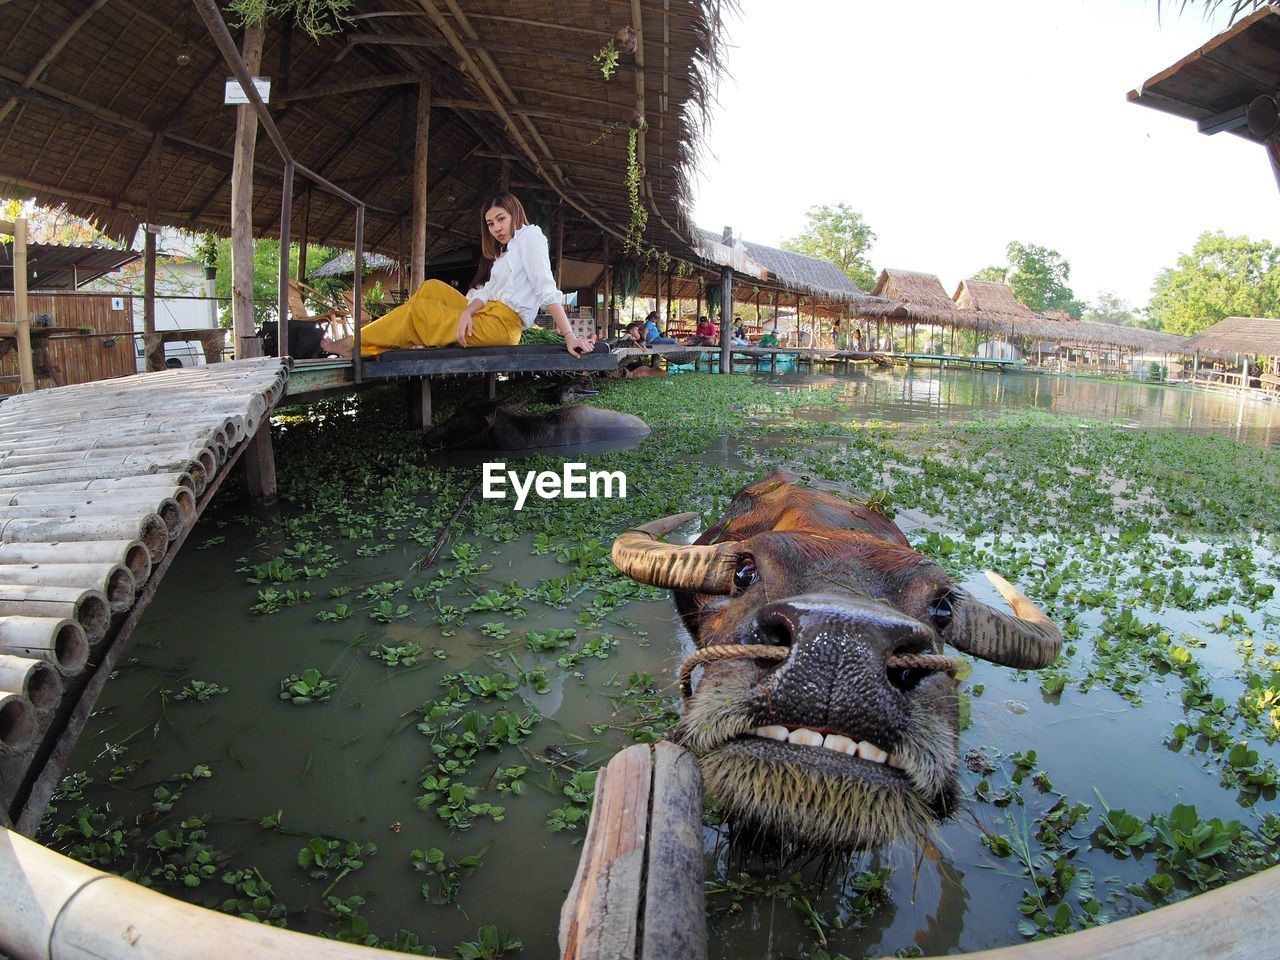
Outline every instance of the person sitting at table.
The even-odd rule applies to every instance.
[[[646,318],[643,328],[643,338],[646,345],[662,344],[675,344],[678,342],[673,338],[663,336],[657,325],[658,315],[657,311],[651,311]]]
[[[738,346],[750,346],[750,343],[745,326],[740,318],[738,318],[730,341],[731,345]]]
[[[577,358],[594,350],[595,338],[581,338],[573,332],[552,273],[547,239],[539,227],[529,222],[521,201],[511,193],[501,193],[488,200],[482,207],[481,254],[493,262],[488,280],[470,289],[465,296],[441,280],[426,280],[406,302],[360,329],[362,356],[373,356],[389,350],[449,346],[515,346],[526,328],[532,326],[540,308],[546,308],[559,332],[564,336],[566,350]],[[335,341],[323,340],[321,346],[325,351],[349,358],[354,354],[354,336]]]

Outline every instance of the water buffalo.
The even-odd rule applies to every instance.
[[[320,359],[329,355],[321,348],[321,341],[324,335],[324,327],[314,321],[289,319],[289,353],[295,359]],[[264,352],[269,356],[276,356],[278,352],[278,321],[264,321],[257,335],[262,339]]]
[[[958,795],[958,710],[953,659],[943,655],[944,644],[1001,665],[1029,669],[1050,665],[1061,651],[1061,633],[1021,592],[994,574],[987,573],[1014,613],[993,609],[954,584],[938,564],[911,548],[896,525],[856,496],[839,496],[795,485],[795,475],[779,471],[737,492],[723,518],[687,547],[657,541],[697,514],[684,514],[650,523],[617,537],[612,551],[616,566],[635,580],[672,589],[678,612],[698,648],[681,669],[685,710],[671,737],[698,757],[707,789],[732,821],[783,842],[838,851],[875,848],[909,836],[925,837],[932,825],[955,811]],[[697,663],[705,668],[696,690],[686,681]]]
[[[522,413],[516,405],[504,406],[495,401],[487,401],[459,411],[447,421],[429,431],[423,439],[432,448],[486,450],[513,450],[536,449],[608,441],[639,439],[649,434],[650,429],[644,421],[633,415],[581,405],[566,406],[543,413]]]

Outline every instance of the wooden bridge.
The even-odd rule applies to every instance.
[[[11,398],[0,405],[0,822],[32,833],[95,701],[134,627],[193,524],[241,453],[269,436],[258,432],[287,387],[288,362],[265,358],[172,370],[53,389]]]

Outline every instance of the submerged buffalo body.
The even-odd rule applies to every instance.
[[[944,643],[983,659],[1018,668],[1039,668],[1054,662],[1063,644],[1057,628],[1015,587],[988,573],[1014,614],[990,607],[958,587],[936,563],[912,549],[895,524],[860,499],[795,486],[795,475],[777,472],[737,492],[725,516],[689,547],[660,543],[657,539],[698,515],[686,514],[653,522],[619,536],[612,553],[618,567],[636,580],[673,589],[677,609],[698,648],[681,671],[686,678],[697,663],[705,669],[700,684],[685,686],[685,710],[672,738],[698,756],[707,790],[732,821],[787,843],[842,851],[873,848],[912,836],[921,837],[955,810],[958,796],[958,710],[954,660],[944,655]]]
[[[495,402],[486,402],[458,412],[449,420],[428,432],[424,438],[429,446],[448,449],[503,450],[536,449],[598,442],[639,439],[649,434],[650,429],[644,421],[632,415],[581,405],[568,406],[542,413],[523,413],[513,406],[502,406]]]

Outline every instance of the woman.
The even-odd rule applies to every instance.
[[[571,354],[577,357],[594,350],[594,338],[584,339],[574,334],[562,304],[563,295],[557,288],[551,271],[548,243],[539,227],[529,222],[520,200],[508,192],[491,198],[483,207],[482,254],[494,262],[488,280],[470,289],[465,296],[440,280],[425,281],[405,303],[361,328],[361,355],[370,356],[389,350],[441,346],[512,346],[519,343],[524,328],[532,326],[540,307],[546,307]],[[324,350],[349,358],[355,350],[353,336],[337,341],[321,341]]]

